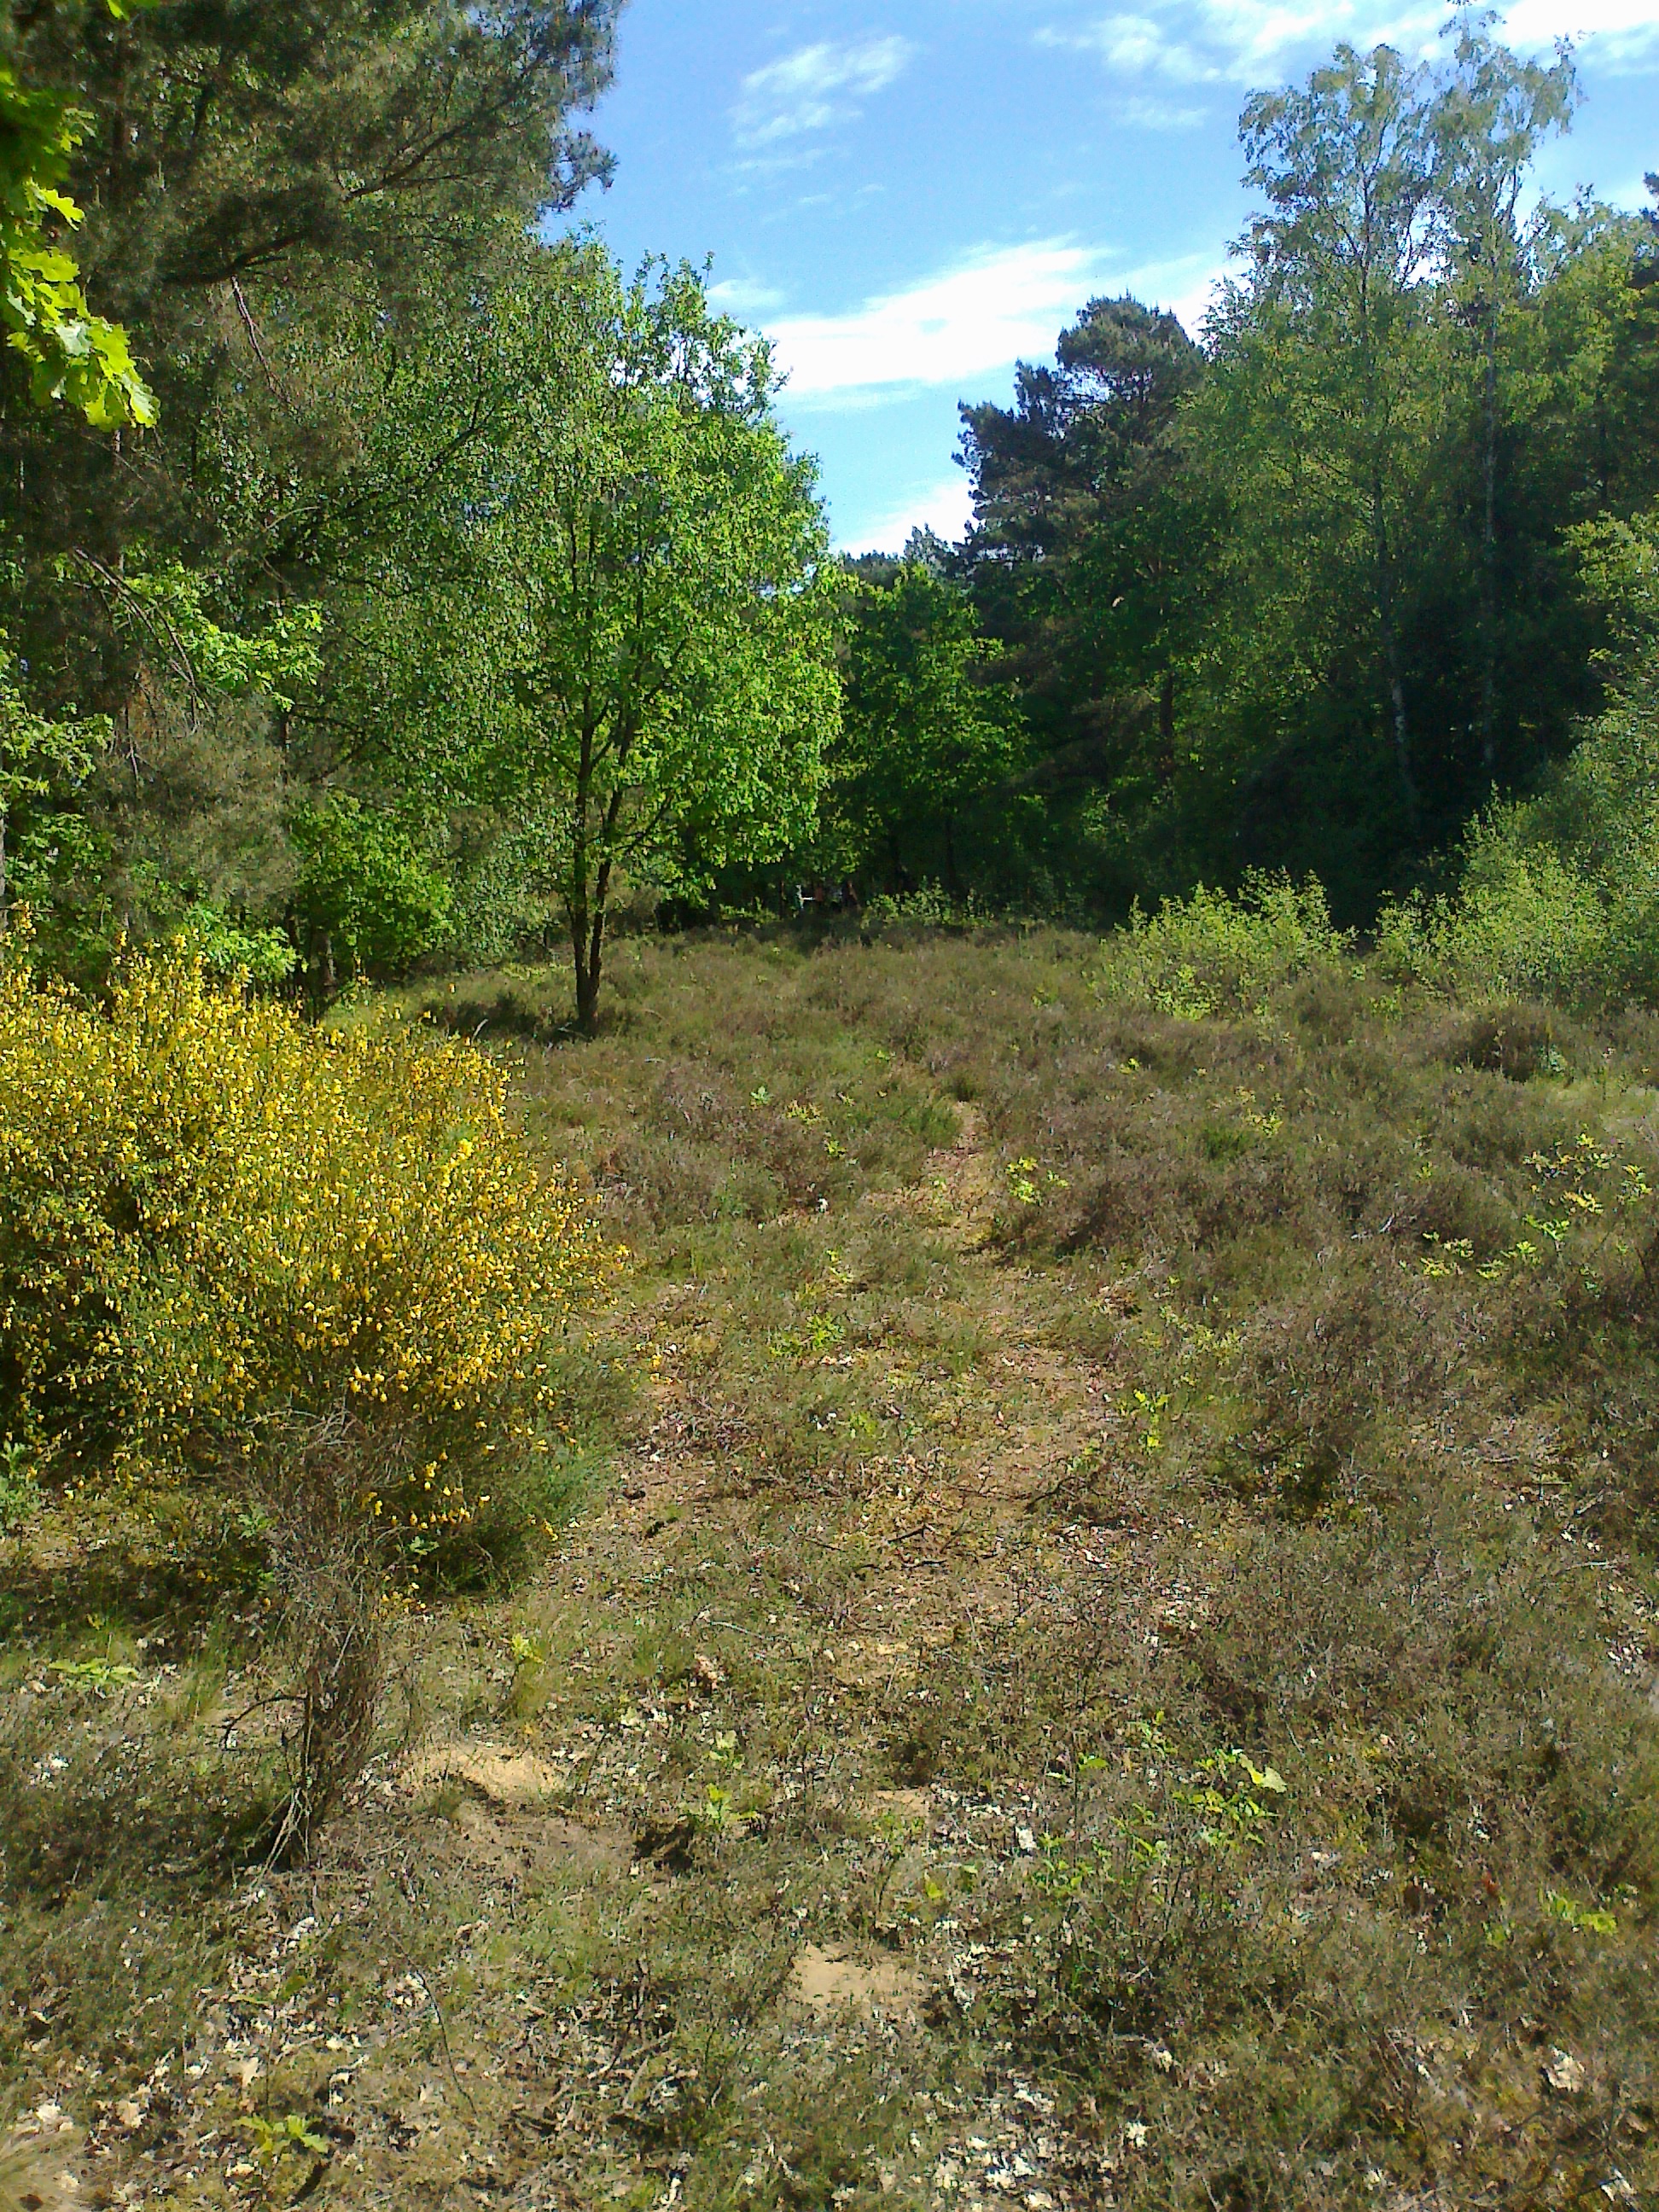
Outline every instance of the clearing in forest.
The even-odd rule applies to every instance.
[[[226,1510],[55,1505],[5,1544],[0,1683],[0,2197],[46,2204],[1054,2208],[1638,2204],[1659,2184],[1654,1989],[1659,1021],[1433,1000],[1336,957],[1221,993],[1113,991],[1097,940],[1047,931],[801,944],[726,934],[619,947],[610,1026],[590,1043],[555,1033],[568,980],[528,971],[432,988],[429,1009],[507,1057],[527,1127],[587,1184],[633,1268],[577,1359],[593,1474],[545,1558],[515,1590],[423,1591],[393,1626],[395,1691],[367,1778],[303,1871],[273,1872],[242,1850],[273,1785],[258,1553]]]

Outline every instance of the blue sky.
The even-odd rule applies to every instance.
[[[716,293],[732,313],[771,335],[790,377],[782,410],[797,442],[817,453],[837,542],[854,550],[898,545],[915,522],[958,536],[967,519],[966,479],[953,462],[958,399],[1008,396],[1015,360],[1049,354],[1057,331],[1092,294],[1125,291],[1176,310],[1193,329],[1245,214],[1235,125],[1248,92],[1304,74],[1340,39],[1427,51],[1448,10],[1413,0],[629,0],[621,20],[616,84],[597,110],[596,131],[618,158],[614,186],[579,206],[629,264],[647,251],[712,261]],[[1549,152],[1542,180],[1559,197],[1585,185],[1624,204],[1640,204],[1644,171],[1659,168],[1659,0],[1515,0],[1504,16],[1510,42],[1534,50],[1575,35],[1584,95],[1571,137]]]

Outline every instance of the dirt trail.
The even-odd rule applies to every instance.
[[[1053,1281],[1006,1256],[994,1233],[1009,1198],[978,1107],[957,1103],[957,1140],[930,1155],[922,1176],[902,1189],[867,1194],[854,1213],[908,1223],[956,1258],[963,1316],[985,1339],[985,1348],[922,1435],[901,1451],[871,1450],[856,1473],[857,1510],[836,1540],[855,1543],[869,1565],[853,1582],[826,1644],[836,1680],[878,1690],[903,1680],[928,1647],[991,1633],[1019,1610],[1041,1529],[1033,1510],[1062,1493],[1072,1472],[1098,1459],[1108,1433],[1111,1381],[1105,1369],[1055,1343]],[[777,1502],[775,1492],[733,1484],[729,1458],[743,1425],[739,1407],[674,1374],[666,1364],[651,1387],[656,1412],[591,1534],[647,1583],[684,1542],[679,1515],[740,1534]],[[671,1344],[696,1323],[695,1299],[668,1292],[651,1316],[654,1335]],[[852,1356],[866,1373],[880,1371],[881,1347]]]

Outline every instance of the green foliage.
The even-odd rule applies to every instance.
[[[452,887],[433,860],[429,842],[414,837],[403,825],[352,799],[337,797],[300,813],[289,832],[300,864],[292,901],[301,938],[315,967],[324,944],[343,975],[398,973],[445,941],[453,907]]]
[[[1570,119],[1577,94],[1571,63],[1511,55],[1475,17],[1458,18],[1441,61],[1344,47],[1303,82],[1251,100],[1241,125],[1256,212],[1198,347],[1137,302],[1093,301],[1060,337],[1056,368],[1021,367],[1014,408],[965,407],[963,456],[975,479],[975,526],[957,558],[1031,738],[1020,797],[1038,796],[1039,815],[1008,805],[985,848],[1013,856],[1025,902],[1115,911],[1256,867],[1320,873],[1340,920],[1365,925],[1498,794],[1522,793],[1570,746],[1635,609],[1629,536],[1659,487],[1659,392],[1650,237],[1640,222],[1587,200],[1565,212],[1534,194],[1539,151]],[[977,854],[971,889],[994,879]]]
[[[1630,519],[1611,514],[1571,529],[1565,534],[1577,556],[1580,588],[1585,599],[1607,623],[1610,639],[1609,664],[1614,676],[1659,654],[1659,501]]]
[[[1620,696],[1533,799],[1492,808],[1470,830],[1456,890],[1433,900],[1409,900],[1385,908],[1376,928],[1378,957],[1391,972],[1453,991],[1492,989],[1535,993],[1586,1006],[1628,999],[1659,1002],[1659,665],[1650,659],[1626,678]]]
[[[227,626],[210,612],[208,579],[175,561],[145,568],[132,564],[118,580],[99,578],[107,586],[118,632],[136,634],[148,659],[162,665],[192,689],[233,698],[258,693],[282,711],[293,708],[295,693],[313,684],[322,666],[319,641],[324,628],[324,611],[315,605],[264,611],[259,626],[245,632]]]
[[[15,816],[27,802],[42,800],[56,790],[72,789],[90,773],[94,751],[109,735],[108,723],[100,719],[52,718],[37,713],[16,681],[17,659],[0,633],[0,933],[3,933],[8,918],[9,873],[8,844]]]
[[[32,1451],[26,1443],[9,1438],[0,1443],[0,1540],[29,1522],[38,1510],[40,1498]]]
[[[1561,854],[1547,849],[1529,849],[1516,834],[1518,817],[1513,811],[1489,818],[1472,836],[1468,873],[1455,893],[1431,900],[1413,899],[1389,905],[1378,919],[1376,951],[1384,973],[1454,991],[1531,993],[1569,999],[1598,995],[1618,982],[1611,966],[1610,917],[1595,886]]]
[[[331,2147],[327,2138],[315,2134],[302,2114],[289,2112],[275,2123],[258,2115],[250,2116],[249,2124],[257,2158],[273,2163],[285,2150],[302,2150],[315,2155],[327,2155]]]
[[[82,210],[63,187],[91,119],[66,94],[23,85],[9,62],[0,61],[0,318],[9,348],[28,365],[30,396],[38,406],[66,403],[100,430],[155,422],[155,403],[133,359],[125,330],[90,313],[80,285],[77,263],[52,240],[55,226],[76,227],[82,221]],[[127,9],[111,3],[110,13],[120,16]]]
[[[842,736],[831,756],[823,842],[845,866],[884,878],[894,892],[931,865],[939,870],[952,900],[963,895],[958,850],[963,817],[996,793],[1019,764],[1022,750],[1018,717],[1006,694],[986,683],[996,651],[979,633],[971,602],[961,587],[922,562],[906,559],[888,579],[849,579],[851,623],[844,664]]]
[[[472,313],[535,224],[608,167],[579,115],[607,81],[617,0],[538,0],[482,14],[453,0],[349,0],[319,12],[258,0],[212,0],[188,7],[65,5],[49,0],[6,17],[0,59],[33,106],[0,118],[34,127],[59,191],[84,209],[74,246],[91,298],[131,331],[156,391],[155,418],[142,440],[91,440],[65,410],[8,406],[0,416],[0,473],[9,488],[1,619],[42,713],[63,720],[70,701],[108,716],[119,737],[72,801],[31,808],[20,884],[40,912],[39,951],[91,980],[120,935],[167,934],[197,900],[260,933],[286,921],[295,866],[286,827],[295,811],[342,787],[384,810],[386,794],[352,768],[363,747],[317,696],[332,619],[373,599],[386,555],[425,526],[418,497],[457,456],[418,431],[395,456],[374,434],[396,386],[387,356],[419,362]],[[396,802],[447,842],[443,794],[398,791]],[[8,127],[0,178],[43,166]],[[78,317],[93,356],[120,333]],[[46,218],[54,252],[68,218],[58,209]],[[469,866],[477,854],[457,836],[453,857]]]
[[[1323,888],[1312,877],[1298,886],[1285,877],[1249,877],[1237,899],[1200,885],[1188,899],[1167,902],[1151,917],[1136,911],[1127,928],[1105,941],[1097,987],[1105,998],[1192,1020],[1254,1009],[1277,987],[1312,969],[1336,968],[1352,951],[1352,938],[1333,927]]]
[[[454,334],[424,385],[404,397],[421,422],[448,422],[467,463],[439,486],[424,519],[439,557],[426,570],[410,553],[358,679],[379,724],[377,754],[385,767],[455,799],[530,812],[546,826],[541,873],[561,902],[575,963],[577,1020],[590,1029],[596,1019],[606,926],[614,898],[629,878],[669,890],[696,890],[735,859],[755,865],[799,842],[811,826],[824,752],[839,720],[833,656],[839,590],[809,465],[791,453],[772,411],[773,380],[768,349],[710,310],[702,279],[689,269],[647,270],[628,283],[597,246],[528,253],[514,283]]]
[[[294,946],[283,930],[249,925],[226,912],[219,904],[198,896],[185,906],[177,927],[178,942],[200,959],[206,972],[224,980],[244,978],[254,985],[270,988],[285,981],[294,971]]]

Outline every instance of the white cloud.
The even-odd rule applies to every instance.
[[[1205,317],[1230,266],[1228,260],[1211,255],[1194,255],[1162,270],[1144,272],[1149,277],[1164,276],[1164,283],[1139,282],[1132,276],[1125,287],[1137,296],[1170,308],[1191,337],[1198,338]]]
[[[1189,328],[1194,328],[1221,268],[1212,254],[1198,254],[1129,269],[1101,250],[1059,238],[1022,246],[982,250],[951,268],[838,315],[804,315],[773,320],[768,327],[792,400],[864,404],[919,387],[964,385],[1024,359],[1050,356],[1057,334],[1092,296],[1124,293],[1173,307]]]
[[[1206,121],[1208,111],[1201,106],[1182,105],[1152,97],[1138,95],[1115,102],[1110,110],[1114,120],[1131,128],[1161,131],[1191,128]]]
[[[1286,4],[1286,0],[1153,0],[1146,12],[1105,14],[1079,26],[1042,28],[1035,35],[1041,45],[1094,53],[1117,76],[1198,85],[1223,80],[1238,85],[1261,85],[1294,72],[1304,57],[1317,58],[1341,39],[1364,50],[1383,41],[1420,54],[1435,50],[1448,10],[1440,0],[1328,0],[1314,9]],[[1502,14],[1502,32],[1512,45],[1547,50],[1563,34],[1586,44],[1586,58],[1618,64],[1637,61],[1659,41],[1659,0],[1513,0]]]
[[[739,276],[724,279],[709,286],[707,298],[720,313],[739,319],[756,319],[783,304],[784,295],[775,287],[757,279]]]
[[[1222,74],[1218,68],[1152,17],[1115,14],[1071,33],[1046,28],[1037,33],[1037,44],[1096,53],[1113,70],[1133,75],[1156,73],[1184,82],[1212,82]]]
[[[894,34],[850,46],[819,41],[752,72],[744,79],[732,120],[738,143],[750,149],[763,149],[823,129],[856,115],[858,102],[886,88],[901,76],[915,50],[908,40]]]
[[[890,509],[867,519],[860,517],[850,530],[837,532],[837,551],[901,553],[913,530],[925,526],[949,542],[957,543],[965,535],[972,517],[972,490],[965,472],[958,469],[949,477],[896,502]]]
[[[1659,0],[1517,0],[1503,18],[1505,35],[1516,45],[1544,46],[1564,35],[1589,44],[1589,58],[1617,62],[1635,58],[1659,43]]]
[[[1598,191],[1597,197],[1614,207],[1631,211],[1650,212],[1655,204],[1644,173],[1637,173]]]
[[[897,292],[878,296],[841,315],[805,315],[776,321],[769,326],[780,365],[787,372],[792,398],[822,398],[890,388],[955,384],[1052,348],[1056,331],[1103,281],[1104,259],[1097,252],[1063,240],[981,252],[955,267]]]
[[[1126,76],[1159,76],[1171,82],[1251,84],[1278,75],[1287,58],[1300,49],[1326,51],[1340,38],[1367,46],[1385,37],[1410,44],[1432,38],[1444,9],[1411,5],[1368,11],[1355,0],[1337,0],[1316,12],[1282,4],[1282,0],[1194,0],[1194,5],[1160,8],[1155,15],[1111,14],[1073,31],[1040,31],[1038,42],[1097,53],[1109,70]]]

